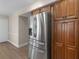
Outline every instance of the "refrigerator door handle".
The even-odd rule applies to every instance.
[[[41,14],[37,15],[37,27],[38,25],[37,30],[37,40],[40,40],[41,38],[41,28],[42,30],[41,25],[42,27],[40,19],[40,15]]]

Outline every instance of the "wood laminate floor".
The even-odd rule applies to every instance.
[[[27,59],[27,48],[26,47],[18,48],[14,47],[13,45],[8,42],[3,42],[5,43],[0,43],[0,59]]]

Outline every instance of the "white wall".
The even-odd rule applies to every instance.
[[[28,37],[29,39],[28,32],[28,28],[29,24],[28,26],[28,21],[27,17],[21,16],[20,17],[15,14],[11,16],[9,16],[9,40],[8,41],[14,45],[14,46],[19,47],[26,45],[27,43]]]
[[[8,40],[8,17],[4,16],[0,16],[0,42],[4,42]]]
[[[9,16],[9,40],[7,40],[17,47],[19,47],[19,36],[18,38],[19,33],[18,35],[19,30],[19,26],[18,23],[19,25],[19,20],[17,15],[16,14]]]

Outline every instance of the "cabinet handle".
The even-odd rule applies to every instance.
[[[64,16],[65,19],[67,16]]]
[[[62,18],[64,19],[64,15]]]
[[[64,19],[68,16],[64,16],[62,18]]]

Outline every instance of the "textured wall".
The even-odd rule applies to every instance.
[[[28,42],[29,36],[28,34],[29,30],[28,32],[29,27],[28,18],[23,16],[20,16],[19,19],[19,45],[22,46],[27,44]]]

